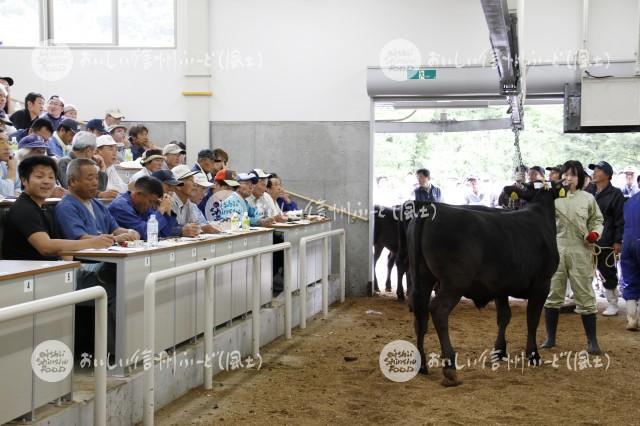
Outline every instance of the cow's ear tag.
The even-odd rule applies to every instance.
[[[566,193],[564,188],[560,188],[559,193],[559,197],[562,198],[566,197]]]
[[[518,200],[519,197],[518,196],[516,192],[514,191],[515,192],[511,192],[510,197],[511,200],[514,201]]]

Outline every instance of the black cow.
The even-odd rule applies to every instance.
[[[463,296],[473,300],[477,307],[483,307],[494,299],[497,312],[498,334],[495,344],[495,357],[502,358],[506,356],[505,332],[511,316],[508,297],[527,299],[527,339],[526,350],[530,363],[538,365],[540,357],[537,350],[536,333],[543,305],[549,292],[551,278],[558,266],[559,258],[557,247],[554,205],[557,189],[536,189],[529,186],[523,188],[509,187],[504,190],[510,192],[515,191],[528,202],[524,209],[515,211],[457,206],[435,203],[406,202],[403,208],[402,217],[400,257],[408,256],[410,282],[414,283],[409,295],[414,314],[417,345],[422,357],[421,373],[427,372],[423,341],[430,312],[441,344],[444,377],[442,384],[449,387],[459,384],[455,368],[455,353],[449,338],[448,327],[449,314]],[[431,292],[437,282],[439,286],[436,297],[430,302]],[[407,212],[413,210],[418,217],[408,217]]]
[[[385,284],[386,291],[391,291],[391,272],[394,265],[396,266],[397,274],[397,288],[396,293],[399,301],[403,301],[405,297],[403,285],[403,276],[405,275],[407,266],[405,262],[401,262],[397,256],[398,248],[398,227],[400,215],[400,206],[396,206],[392,208],[375,205],[374,208],[375,215],[374,224],[374,289],[378,292],[380,291],[375,270],[375,266],[384,248],[388,249],[390,253],[387,260],[387,278]]]

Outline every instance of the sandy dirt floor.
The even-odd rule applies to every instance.
[[[399,339],[414,342],[412,314],[389,293],[369,298],[348,299],[344,304],[332,307],[326,320],[316,317],[304,331],[295,328],[292,341],[279,338],[262,349],[263,364],[261,369],[228,371],[214,376],[214,390],[195,389],[158,412],[155,420],[161,425],[207,424],[441,424],[640,424],[640,333],[625,331],[623,316],[608,318],[598,315],[598,331],[601,347],[609,357],[599,368],[591,357],[591,367],[575,372],[572,358],[569,369],[563,352],[583,350],[585,341],[579,314],[564,314],[560,317],[557,348],[540,351],[544,361],[552,361],[554,353],[558,358],[557,368],[547,365],[536,369],[503,363],[494,372],[490,360],[469,366],[492,348],[496,332],[494,304],[480,311],[465,299],[453,311],[450,323],[452,341],[459,354],[459,364],[466,364],[459,374],[463,385],[452,388],[441,387],[442,371],[438,368],[403,383],[390,382],[379,370],[379,353],[387,343]],[[523,352],[525,341],[525,302],[512,302],[513,317],[507,333],[509,352],[513,355]],[[437,337],[430,322],[426,343],[426,352],[440,353]],[[538,334],[538,344],[544,336],[542,321]],[[382,314],[366,314],[369,309]]]

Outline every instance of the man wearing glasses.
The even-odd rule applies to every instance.
[[[49,148],[49,153],[57,158],[68,156],[72,148],[72,143],[73,137],[79,130],[79,124],[75,120],[67,118],[62,121],[48,142]]]

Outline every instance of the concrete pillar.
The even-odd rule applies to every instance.
[[[185,80],[183,93],[186,97],[186,126],[187,164],[191,165],[195,163],[198,151],[203,149],[210,148],[210,119],[209,115],[211,94],[210,89],[211,67],[209,56],[209,0],[190,0],[188,1],[180,2],[186,9],[182,15],[185,20],[185,46],[187,59],[183,69]]]

